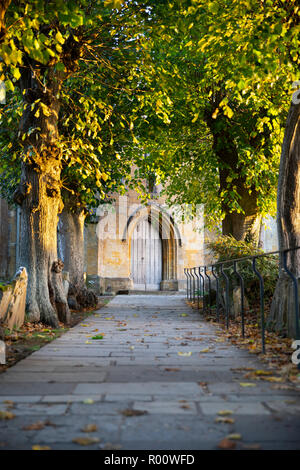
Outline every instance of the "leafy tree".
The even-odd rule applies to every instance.
[[[198,0],[186,9],[186,16],[195,19],[201,26],[203,33],[196,39],[190,38],[186,46],[194,48],[205,55],[204,70],[209,71],[212,81],[228,91],[228,101],[221,101],[217,109],[231,119],[235,120],[235,110],[230,103],[243,103],[253,102],[257,110],[266,110],[267,116],[263,116],[257,127],[260,135],[261,131],[261,123],[267,124],[272,134],[275,129],[270,117],[285,116],[290,106],[286,123],[279,172],[277,206],[277,217],[280,249],[293,248],[300,245],[299,216],[300,185],[299,146],[299,96],[294,97],[294,102],[290,103],[289,95],[294,82],[299,79],[299,17],[300,9],[297,1],[284,2],[279,0],[258,2],[250,0],[216,1],[205,2]],[[282,270],[273,301],[271,316],[273,325],[291,336],[295,335],[295,309],[289,301],[293,297],[290,283],[285,278]],[[298,277],[300,273],[300,250],[289,254],[288,265]],[[255,173],[265,163],[260,153],[255,163]]]
[[[82,171],[88,159],[82,160],[81,145],[78,139],[75,143],[67,140],[59,133],[59,116],[61,107],[64,84],[73,77],[79,77],[83,70],[81,65],[86,64],[87,79],[92,82],[95,76],[95,70],[89,74],[89,64],[99,64],[98,81],[100,83],[103,70],[110,68],[114,71],[116,92],[131,93],[133,84],[128,84],[127,76],[123,77],[121,63],[128,68],[126,61],[131,60],[130,66],[134,67],[136,44],[134,36],[137,23],[133,12],[125,6],[124,13],[112,12],[109,3],[119,7],[121,2],[81,2],[56,0],[50,1],[33,0],[29,2],[18,2],[11,4],[6,13],[6,34],[0,49],[2,60],[1,67],[6,76],[6,89],[13,91],[18,86],[21,92],[23,103],[23,111],[19,123],[19,134],[21,149],[21,176],[19,188],[15,193],[14,200],[22,206],[21,263],[27,267],[29,275],[28,303],[27,310],[31,320],[40,320],[53,325],[57,325],[57,316],[49,295],[49,289],[61,309],[67,311],[67,303],[61,285],[53,282],[54,263],[57,259],[57,216],[63,207],[61,192],[61,175],[65,154],[70,151],[78,160],[83,180],[87,170]],[[95,102],[90,109],[86,110],[87,122],[91,124],[90,133],[94,133],[93,125],[99,125],[92,116],[99,104]],[[85,107],[90,104],[83,93]],[[98,179],[107,178],[98,170],[100,175]],[[115,60],[118,64],[118,69],[113,69]],[[82,153],[89,151],[87,143]],[[79,120],[74,127],[82,126]],[[88,157],[93,160],[93,151]],[[127,121],[126,115],[123,120]]]
[[[206,221],[215,226],[222,220],[224,234],[232,234],[238,239],[243,239],[249,234],[257,239],[261,216],[275,211],[276,186],[283,124],[287,111],[287,99],[282,95],[283,75],[269,83],[265,84],[262,96],[258,98],[246,78],[237,76],[234,66],[239,64],[237,37],[234,44],[230,43],[234,28],[230,29],[230,2],[219,2],[220,6],[211,7],[213,2],[174,2],[168,3],[162,18],[153,19],[153,52],[164,88],[168,93],[168,98],[171,105],[166,112],[168,119],[165,126],[151,121],[153,142],[149,141],[149,133],[145,138],[150,160],[167,184],[166,192],[170,201],[185,202],[205,205]],[[227,17],[229,30],[226,25]]]

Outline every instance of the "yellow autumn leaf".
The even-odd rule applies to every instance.
[[[242,387],[255,387],[256,385],[257,384],[245,382],[241,382],[240,385]]]
[[[86,446],[101,442],[100,441],[100,439],[96,437],[80,437],[72,439],[72,443],[73,442],[82,446]]]
[[[192,354],[192,352],[183,352],[179,351],[178,354],[179,356],[190,357]]]
[[[217,414],[221,416],[227,416],[233,414],[233,411],[232,410],[228,410],[224,409],[226,410],[220,410]]]
[[[255,373],[255,375],[261,376],[272,375],[272,371],[256,370]]]
[[[51,450],[51,447],[47,446],[33,445],[32,448],[32,450]]]
[[[227,439],[234,440],[240,440],[242,439],[242,435],[238,433],[231,433],[233,434],[228,434],[230,435],[226,436]]]
[[[84,404],[93,404],[94,402],[94,400],[89,398],[85,399],[83,401]]]
[[[230,424],[234,424],[235,420],[235,419],[227,417],[220,417],[222,416],[218,417],[215,420],[216,423],[223,423]]]

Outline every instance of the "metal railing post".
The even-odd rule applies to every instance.
[[[219,278],[214,271],[214,267],[212,264],[212,274],[214,277],[216,281],[216,311],[217,319],[219,322]]]
[[[265,353],[265,328],[264,307],[264,283],[263,278],[256,265],[256,257],[252,257],[252,264],[253,270],[259,279],[260,287],[260,303],[261,323],[261,329],[262,347],[262,351],[264,355]]]
[[[227,275],[225,273],[223,269],[223,263],[221,263],[221,272],[223,277],[224,277],[226,285],[226,292],[225,296],[226,298],[225,302],[226,306],[225,310],[226,312],[226,326],[227,330],[229,327],[229,323],[230,307],[229,288],[229,279]]]
[[[244,313],[244,280],[241,274],[237,269],[237,261],[234,261],[234,271],[237,276],[238,277],[240,282],[241,296],[241,310],[242,328],[242,336],[244,339],[245,334],[245,330]]]

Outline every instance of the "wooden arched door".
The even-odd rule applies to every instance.
[[[131,242],[131,276],[133,280],[134,289],[139,290],[159,290],[162,277],[162,245],[158,230],[146,219],[142,219],[136,226],[133,232]]]

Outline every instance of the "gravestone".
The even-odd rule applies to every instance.
[[[26,268],[21,266],[17,272],[13,280],[8,284],[2,287],[1,291],[0,310],[0,319],[2,324],[6,327],[11,330],[15,327],[19,327],[23,325],[25,316],[26,295],[28,278]]]

